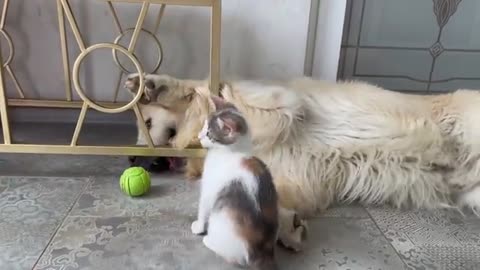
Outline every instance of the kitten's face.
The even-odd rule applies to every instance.
[[[208,128],[208,120],[209,119],[205,120],[202,129],[198,135],[198,138],[202,147],[206,148],[210,148],[214,146],[214,144],[212,140],[207,136],[209,135]]]
[[[216,110],[204,123],[203,127],[198,136],[202,147],[206,148],[227,147],[237,142],[239,138],[247,134],[248,128],[245,120],[233,105],[215,97],[213,99],[215,104]]]

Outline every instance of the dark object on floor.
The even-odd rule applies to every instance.
[[[129,156],[128,159],[130,163],[130,167],[139,166],[137,167],[142,167],[146,170],[152,173],[158,173],[170,171],[175,172],[179,171],[183,168],[184,164],[184,159],[175,157],[155,157],[133,156]]]

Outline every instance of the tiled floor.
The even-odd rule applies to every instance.
[[[122,269],[183,269],[237,269],[227,265],[202,246],[200,238],[192,235],[189,228],[197,207],[198,184],[186,181],[177,175],[153,175],[151,192],[144,197],[130,198],[121,193],[118,184],[118,177],[127,164],[126,159],[119,157],[101,157],[0,154],[0,174],[13,176],[0,176],[0,270],[31,269],[93,269],[97,270]],[[291,254],[279,248],[278,257],[282,269],[350,269],[354,270],[371,269],[480,269],[480,219],[450,211],[398,211],[386,208],[365,208],[357,205],[337,207],[320,216],[309,221],[310,231],[305,250],[299,254]]]

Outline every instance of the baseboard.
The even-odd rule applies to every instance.
[[[44,108],[9,108],[9,119],[14,122],[53,123],[75,123],[77,122],[80,111],[79,109],[66,109]],[[99,112],[92,109],[87,111],[85,122],[92,123],[101,123],[124,124],[135,124],[136,121],[134,113],[130,110],[122,113],[110,114]]]

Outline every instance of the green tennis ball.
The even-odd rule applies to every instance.
[[[145,194],[150,188],[151,183],[149,174],[146,170],[141,167],[130,167],[124,171],[120,178],[120,187],[122,191],[126,194],[130,196],[139,196]]]

